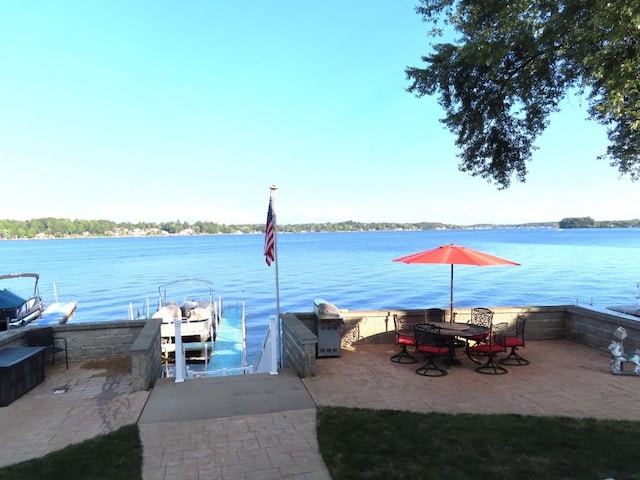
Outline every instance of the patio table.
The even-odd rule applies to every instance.
[[[449,357],[445,360],[448,365],[459,365],[462,363],[456,358],[455,351],[455,337],[469,338],[483,334],[488,334],[490,330],[489,328],[465,323],[453,322],[431,322],[420,324],[415,326],[416,329],[420,329],[424,325],[434,325],[440,329],[440,335],[449,338]]]

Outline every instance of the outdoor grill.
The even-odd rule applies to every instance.
[[[316,321],[316,330],[317,340],[316,357],[336,357],[341,355],[341,340],[342,326],[344,322],[340,309],[333,304],[321,299],[314,299],[313,311]]]

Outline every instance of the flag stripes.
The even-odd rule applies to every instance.
[[[272,206],[272,198],[270,198],[266,223],[265,233],[264,254],[267,265],[270,266],[275,259],[275,218]]]

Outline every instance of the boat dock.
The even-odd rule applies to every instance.
[[[210,359],[207,371],[208,376],[216,376],[235,375],[247,373],[246,356],[246,333],[244,313],[244,309],[240,306],[225,308],[221,319],[219,323],[213,353]]]
[[[57,302],[47,305],[40,317],[32,322],[35,325],[45,326],[48,325],[53,325],[66,323],[73,315],[77,307],[78,302],[73,301],[71,302]]]
[[[183,347],[185,352],[194,351],[205,351],[205,357],[198,363],[188,362],[187,367],[188,376],[199,377],[210,377],[234,375],[241,375],[247,373],[252,373],[252,366],[246,365],[246,331],[243,305],[237,305],[229,307],[225,307],[221,317],[216,327],[216,336],[215,341],[199,342],[184,342]],[[162,344],[163,356],[175,352],[175,344]],[[165,365],[165,377],[172,377],[174,370],[172,365]]]

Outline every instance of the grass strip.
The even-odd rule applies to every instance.
[[[389,410],[377,410],[337,407],[319,407],[317,414],[317,432],[320,451],[333,479],[393,479],[420,478],[458,480],[468,479],[479,480],[512,479],[525,480],[553,479],[640,480],[640,458],[636,455],[640,448],[639,422],[579,418],[496,415],[423,413]]]
[[[53,479],[76,480],[142,480],[142,448],[137,425],[133,424],[122,427],[113,432],[73,445],[39,458],[14,464],[0,469],[0,480],[49,480]]]

